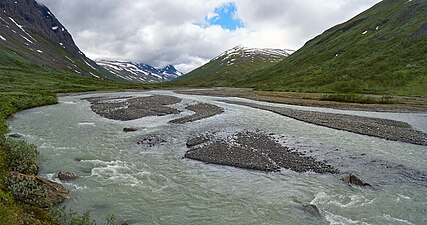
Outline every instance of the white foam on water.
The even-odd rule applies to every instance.
[[[96,124],[93,122],[81,122],[77,124],[80,125],[88,125],[93,126]]]
[[[361,195],[352,195],[348,196],[340,195],[328,195],[324,192],[319,192],[315,197],[310,203],[311,204],[324,204],[337,206],[341,208],[348,208],[353,207],[353,208],[366,206],[367,205],[374,203],[375,199],[376,198],[370,199],[368,199]]]
[[[116,161],[89,160],[88,160],[83,160],[80,162],[86,162],[91,164],[95,166],[91,171],[91,175],[88,177],[97,177],[100,182],[110,183],[112,182],[117,183],[121,185],[132,186],[139,186],[143,184],[142,180],[138,179],[139,178],[146,175],[151,173],[141,171],[137,171],[129,166],[123,162],[118,160]]]
[[[70,101],[64,101],[59,103],[66,104],[78,104],[76,102]]]
[[[415,224],[403,219],[395,218],[387,214],[384,214],[383,217],[384,218],[388,221],[397,222],[400,224],[402,224],[415,225]]]
[[[352,224],[369,225],[371,224],[365,222],[354,220],[338,215],[333,214],[326,211],[325,212],[325,218],[330,224],[331,225],[348,225]]]

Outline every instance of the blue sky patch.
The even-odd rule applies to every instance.
[[[218,25],[225,29],[233,31],[234,30],[244,27],[244,24],[242,20],[236,16],[237,8],[235,4],[236,3],[231,2],[220,6],[220,7],[215,8],[214,12],[212,14],[205,17],[205,24],[197,24],[200,26],[206,28],[204,27],[209,27],[213,25]]]

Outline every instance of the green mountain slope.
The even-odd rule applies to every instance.
[[[1,0],[0,5],[0,70],[6,70],[15,66],[19,68],[34,64],[40,65],[54,69],[66,71],[81,76],[104,79],[110,79],[118,81],[125,81],[124,79],[120,79],[98,65],[83,54],[75,44],[73,39],[66,29],[46,6],[40,4],[33,0],[20,1],[8,0]]]
[[[173,84],[193,86],[229,86],[233,83],[240,82],[246,79],[247,74],[275,64],[290,55],[293,51],[289,50],[273,49],[264,49],[246,48],[241,46],[237,46],[223,53],[204,65],[196,69],[185,75],[178,78],[172,82]]]
[[[258,89],[273,90],[307,91],[320,92],[339,92],[414,95],[427,97],[427,0],[384,0],[376,5],[345,23],[338,25],[309,41],[299,50],[283,61],[269,68],[254,73],[242,82],[232,83],[236,86],[254,87]]]

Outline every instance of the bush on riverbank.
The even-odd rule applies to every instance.
[[[37,159],[38,159],[39,153],[35,145],[29,144],[25,141],[19,140],[16,141],[12,140],[8,140],[5,145],[6,157],[7,162],[9,170],[20,173],[30,175],[36,175],[39,167]]]

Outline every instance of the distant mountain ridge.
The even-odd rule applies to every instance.
[[[110,73],[85,56],[76,45],[72,37],[65,28],[47,7],[32,0],[0,0],[0,58],[1,56],[0,66],[10,67],[15,64],[18,66],[23,62],[16,62],[22,59],[28,62],[61,70],[66,70],[79,75],[110,79]]]
[[[237,46],[224,52],[211,60],[206,64],[177,79],[173,83],[180,84],[184,84],[192,86],[202,85],[203,86],[228,86],[232,83],[246,79],[248,75],[260,69],[276,64],[290,55],[295,51],[291,50],[266,48],[250,48],[242,46]]]
[[[150,65],[142,63],[126,62],[106,60],[97,60],[96,63],[104,68],[119,78],[124,79],[128,81],[134,82],[155,83],[170,81],[184,74],[171,65],[167,65],[166,67],[158,69]]]

